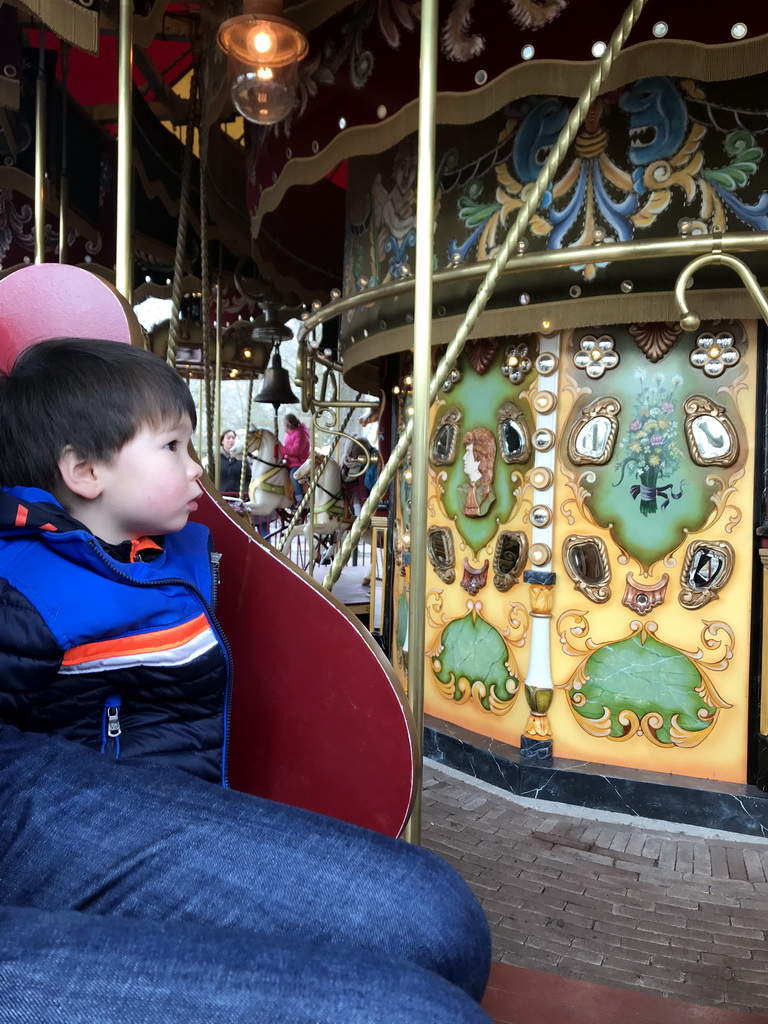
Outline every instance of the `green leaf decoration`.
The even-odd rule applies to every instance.
[[[453,700],[461,701],[467,689],[459,686],[461,679],[465,680],[470,687],[478,681],[485,685],[485,695],[479,697],[480,703],[486,710],[490,710],[490,695],[494,695],[497,701],[511,702],[519,689],[519,678],[510,671],[508,663],[509,654],[505,640],[495,628],[479,616],[470,614],[447,625],[441,637],[442,652],[431,660],[435,675],[445,687],[453,686]]]
[[[707,169],[702,172],[705,179],[730,191],[747,184],[751,175],[757,171],[759,163],[764,155],[764,149],[756,145],[754,137],[747,131],[738,131],[729,134],[724,141],[724,147],[728,156],[733,158],[730,164],[724,168]]]
[[[465,223],[468,228],[473,228],[489,219],[492,216],[500,209],[500,205],[496,203],[478,205],[473,203],[465,197],[461,197],[459,201],[459,217]]]
[[[639,635],[617,643],[606,645],[588,658],[584,667],[585,680],[580,691],[586,699],[586,704],[574,707],[574,712],[587,719],[600,719],[607,707],[610,713],[610,736],[616,739],[626,735],[626,725],[619,721],[620,711],[632,711],[640,722],[647,714],[656,713],[663,718],[663,726],[655,731],[656,739],[665,744],[673,744],[669,731],[673,717],[678,728],[689,733],[702,732],[710,727],[714,709],[703,700],[695,688],[701,686],[702,678],[694,663],[681,652],[646,635],[645,640]],[[702,720],[697,713],[703,710],[709,720]]]

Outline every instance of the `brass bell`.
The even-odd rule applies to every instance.
[[[291,389],[289,372],[283,368],[279,353],[276,349],[273,354],[271,366],[265,371],[261,391],[252,399],[256,402],[272,404],[275,410],[280,406],[286,404],[295,404],[300,401]]]

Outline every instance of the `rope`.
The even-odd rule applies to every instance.
[[[177,351],[180,334],[180,318],[182,295],[182,285],[189,215],[193,148],[196,114],[197,88],[197,70],[193,74],[190,90],[189,115],[182,168],[181,185],[172,288],[172,309],[167,342],[167,361],[170,366],[175,368]]]
[[[240,485],[239,493],[241,498],[245,498],[246,489],[245,482],[247,468],[248,444],[248,440],[250,433],[251,414],[254,380],[253,376],[250,377],[247,401],[247,411],[245,433],[245,440],[241,470]]]

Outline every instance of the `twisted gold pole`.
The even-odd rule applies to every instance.
[[[182,169],[175,255],[171,297],[172,301],[172,309],[167,342],[167,363],[175,368],[178,343],[180,336],[180,322],[184,265],[189,217],[192,166],[195,125],[196,87],[196,73],[193,73],[190,95],[190,102]]]
[[[440,362],[430,383],[429,404],[433,403],[440,387],[462,351],[471,331],[490,298],[507,262],[527,227],[562,159],[573,142],[616,57],[645,5],[646,0],[632,0],[588,84],[571,113],[557,141],[546,159],[537,179],[517,215],[508,234],[490,265],[474,299],[471,303],[463,320]],[[323,586],[330,591],[336,583],[346,562],[391,482],[411,443],[414,427],[409,419],[396,446],[324,579]]]

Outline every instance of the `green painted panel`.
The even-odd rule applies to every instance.
[[[504,402],[512,401],[524,411],[531,433],[533,429],[528,400],[519,398],[519,392],[532,384],[534,373],[529,374],[520,385],[514,385],[500,372],[505,356],[505,339],[500,339],[499,349],[492,364],[482,376],[476,372],[466,354],[462,355],[458,364],[462,374],[461,380],[446,396],[437,416],[454,406],[462,411],[461,431],[454,464],[440,469],[447,477],[441,484],[444,490],[442,502],[448,516],[454,519],[461,535],[475,554],[494,537],[498,529],[512,517],[517,501],[513,492],[520,481],[513,481],[513,474],[521,476],[533,465],[533,454],[527,463],[510,465],[503,461],[498,450],[498,410]],[[467,432],[482,426],[492,433],[497,443],[491,498],[479,501],[481,516],[473,517],[465,514],[468,481],[463,462],[465,451],[463,440]],[[531,344],[530,355],[536,355]],[[525,339],[515,338],[515,344]]]
[[[600,380],[587,382],[585,374],[571,365],[570,373],[582,384],[588,383],[594,397],[610,395],[620,400],[619,430],[612,458],[605,466],[573,467],[578,476],[586,470],[595,477],[587,482],[587,505],[599,525],[610,529],[617,542],[646,567],[676,548],[688,534],[700,530],[713,508],[712,496],[719,492],[718,478],[728,474],[714,466],[699,467],[691,460],[685,438],[683,404],[691,394],[712,394],[713,388],[731,380],[736,370],[729,370],[715,385],[688,361],[694,338],[683,334],[672,351],[656,365],[650,364],[623,327],[608,328],[622,359],[617,369],[607,371]],[[564,435],[562,453],[567,462],[567,438],[577,417],[572,415]],[[717,395],[735,420],[739,420],[726,395]]]
[[[634,712],[640,721],[649,713],[656,712],[663,717],[663,725],[654,732],[658,740],[665,744],[672,743],[669,730],[675,715],[677,727],[689,733],[697,733],[710,727],[713,710],[695,690],[702,685],[702,677],[689,657],[649,636],[644,639],[639,635],[601,648],[587,659],[584,669],[586,680],[580,689],[587,702],[573,709],[586,719],[602,718],[605,707],[610,710],[611,737],[621,737],[627,729],[618,719],[619,713],[626,710]],[[699,717],[698,712],[703,712],[707,721]]]
[[[442,652],[432,659],[432,668],[437,678],[447,687],[453,685],[453,700],[461,701],[466,691],[459,685],[462,679],[471,686],[477,682],[484,683],[485,695],[480,697],[480,704],[489,711],[491,695],[498,702],[509,702],[514,698],[519,686],[519,680],[508,665],[509,653],[503,637],[494,627],[480,617],[471,614],[450,623],[443,632],[441,639]]]

